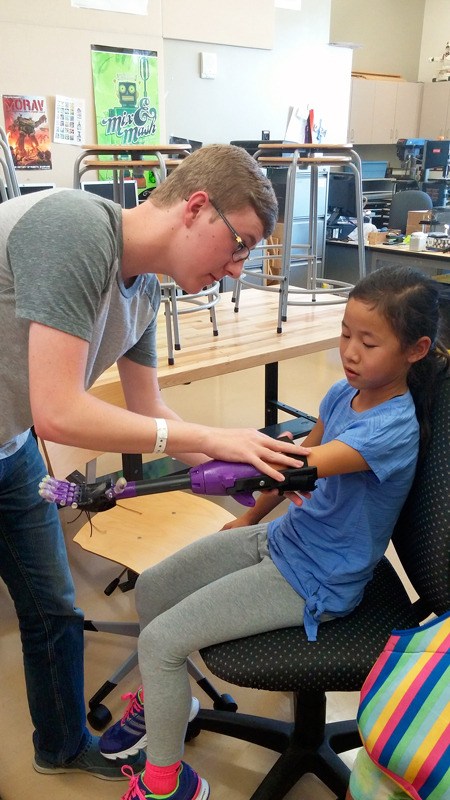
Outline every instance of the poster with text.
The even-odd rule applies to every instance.
[[[152,144],[159,143],[160,131],[158,93],[158,72],[157,53],[153,51],[116,48],[98,45],[91,45],[91,54],[97,134],[98,144]],[[138,168],[125,172],[125,177],[137,179],[139,196],[146,194],[155,186],[155,178],[152,172]],[[103,170],[99,173],[101,179],[112,178],[111,171]]]
[[[85,140],[85,104],[83,99],[61,96],[57,95],[55,98],[55,111],[54,142],[81,146]]]
[[[5,124],[5,128],[15,167],[19,169],[51,169],[50,135],[45,97],[34,96],[2,95]]]

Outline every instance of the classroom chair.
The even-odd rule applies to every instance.
[[[395,193],[392,198],[389,215],[388,228],[395,230],[400,230],[402,233],[406,233],[408,211],[426,211],[432,208],[432,201],[430,196],[425,192],[418,190],[412,189]]]
[[[293,693],[294,702],[294,720],[286,722],[238,713],[202,709],[189,727],[189,736],[194,737],[203,729],[231,736],[269,748],[282,754],[249,800],[281,800],[306,772],[314,773],[338,798],[343,798],[349,781],[349,770],[337,754],[361,746],[355,720],[326,723],[326,691],[351,692],[358,691],[393,629],[413,628],[432,614],[440,615],[450,608],[449,567],[450,525],[449,520],[450,476],[448,467],[450,448],[450,377],[446,376],[437,395],[432,419],[432,438],[424,460],[418,468],[414,483],[393,533],[393,543],[402,567],[418,595],[416,602],[411,600],[399,575],[386,557],[378,565],[359,607],[350,615],[320,625],[317,643],[307,642],[303,627],[278,630],[205,648],[200,654],[212,674],[231,684],[264,690]]]

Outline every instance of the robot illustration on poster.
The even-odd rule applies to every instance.
[[[3,95],[3,104],[5,120],[5,127],[15,167],[19,169],[51,169],[50,137],[47,119],[45,98],[32,96],[13,96]]]

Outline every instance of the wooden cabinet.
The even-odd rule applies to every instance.
[[[397,86],[396,106],[394,120],[394,131],[393,142],[396,143],[399,138],[414,138],[418,136],[423,90],[423,83],[407,82],[399,82]]]
[[[368,80],[353,78],[352,83],[351,101],[348,136],[350,142],[357,144],[395,144],[399,138],[412,138],[418,136],[422,91],[423,84],[402,81]]]
[[[371,139],[371,143],[375,144],[392,143],[397,140],[394,139],[398,82],[390,81],[375,81],[375,90]]]
[[[419,131],[420,138],[429,139],[436,139],[439,137],[450,138],[450,82],[433,82],[424,84],[423,97]]]
[[[351,84],[350,112],[349,117],[348,141],[356,144],[367,143],[371,142],[375,93],[375,81],[360,79],[352,79]]]

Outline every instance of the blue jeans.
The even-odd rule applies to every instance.
[[[56,506],[40,499],[37,485],[47,471],[34,438],[31,433],[25,444],[13,455],[0,461],[0,575],[6,584],[14,603],[19,622],[23,653],[28,702],[34,728],[33,740],[36,752],[44,759],[53,764],[60,765],[72,759],[83,749],[89,737],[86,727],[83,674],[83,613],[75,607],[75,594],[62,531]]]

